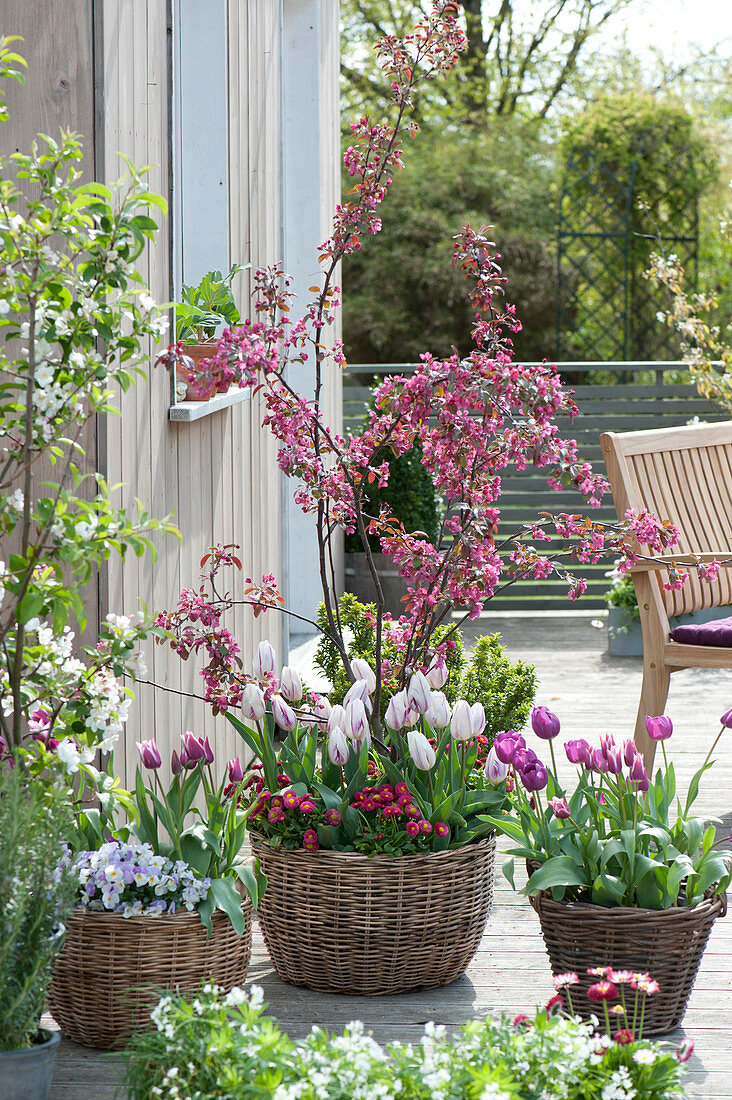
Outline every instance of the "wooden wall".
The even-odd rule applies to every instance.
[[[174,605],[181,587],[198,585],[201,557],[213,542],[239,543],[245,572],[233,581],[233,595],[242,595],[243,578],[273,571],[285,588],[284,494],[272,440],[261,427],[262,401],[257,397],[191,423],[169,421],[170,387],[167,374],[150,369],[149,376],[120,398],[121,417],[108,417],[88,442],[89,455],[117,490],[117,500],[134,511],[136,498],[151,516],[172,514],[184,538],[156,538],[157,559],[111,560],[101,583],[101,612],[133,613],[143,600],[150,612]],[[85,134],[85,173],[111,183],[124,173],[119,151],[139,166],[150,165],[149,189],[165,196],[173,212],[171,29],[176,0],[3,0],[2,33],[25,35],[21,51],[30,61],[27,90],[9,86],[9,102],[17,121],[2,131],[3,141],[26,147],[39,130],[57,135],[60,126],[69,126]],[[226,0],[228,59],[228,187],[230,260],[260,266],[282,259],[284,249],[282,47],[284,10],[282,0]],[[136,740],[155,736],[166,760],[185,728],[207,735],[217,742],[219,760],[239,752],[241,743],[223,718],[214,719],[206,706],[185,693],[202,693],[196,667],[182,662],[171,650],[149,644],[145,647],[150,679],[170,691],[140,685],[115,762],[124,783],[132,779],[137,763]],[[303,0],[324,30],[319,39],[326,92],[311,126],[324,134],[320,191],[324,230],[338,193],[338,4],[333,0]],[[157,302],[173,301],[172,222],[152,212],[162,226],[155,246],[141,257],[140,270]],[[284,658],[287,632],[274,612],[254,620],[250,609],[238,609],[233,626],[248,661],[258,640],[267,636]],[[249,311],[251,273],[240,273],[235,291],[244,313]],[[328,381],[328,397],[336,424],[340,416],[340,377]],[[97,621],[96,592],[88,600],[92,621]],[[206,73],[201,65],[201,95],[206,95]],[[200,211],[202,233],[206,233],[206,210]],[[204,148],[200,171],[207,171]]]
[[[149,386],[142,384],[123,398],[122,417],[108,424],[107,471],[111,483],[124,482],[127,502],[139,498],[150,513],[159,517],[173,511],[184,540],[161,539],[156,563],[146,558],[110,565],[109,608],[130,612],[141,597],[150,610],[172,605],[181,587],[197,584],[200,558],[214,541],[240,544],[245,577],[272,571],[281,578],[284,558],[281,514],[283,493],[272,441],[260,426],[264,406],[258,397],[192,423],[170,423],[167,418],[169,395],[166,376],[152,372]],[[228,0],[229,79],[229,217],[231,258],[251,262],[253,268],[278,260],[282,254],[281,173],[281,5],[271,0]],[[139,164],[152,163],[151,189],[169,192],[166,0],[104,0],[105,172],[109,180],[118,172],[114,153],[120,149]],[[155,735],[165,759],[185,728],[212,737],[221,759],[238,753],[242,744],[222,717],[215,720],[204,703],[138,684],[137,697],[116,762],[123,779],[129,779],[136,765],[135,740]],[[200,680],[192,661],[184,665],[168,648],[146,646],[151,681],[176,690],[200,692]],[[282,655],[286,637],[281,619],[271,612],[255,621],[249,609],[237,609],[233,627],[248,660],[259,639],[267,636]],[[157,300],[171,300],[169,229],[144,262],[144,273]],[[332,86],[337,89],[328,110],[337,110],[338,49],[331,37],[329,64],[333,66]],[[249,300],[251,274],[240,274],[236,293],[245,311]],[[338,174],[337,148],[331,150],[331,196],[336,194]],[[235,577],[234,594],[242,594],[243,577]],[[330,399],[336,400],[338,381],[330,386]],[[330,124],[337,138],[337,118]]]

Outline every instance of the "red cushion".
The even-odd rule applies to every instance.
[[[721,647],[732,647],[732,617],[701,623],[680,625],[674,628],[670,633],[671,640],[685,644]]]

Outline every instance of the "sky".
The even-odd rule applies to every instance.
[[[628,29],[629,42],[636,50],[652,45],[658,47],[667,58],[682,61],[689,53],[689,44],[694,43],[709,51],[719,47],[727,55],[732,54],[732,0],[636,0],[627,12],[618,16],[614,21],[615,27]]]

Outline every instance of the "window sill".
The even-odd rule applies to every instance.
[[[174,404],[169,407],[169,420],[176,422],[193,422],[250,399],[250,390],[236,388],[224,394],[219,394],[207,401],[198,402],[194,401],[187,401]]]

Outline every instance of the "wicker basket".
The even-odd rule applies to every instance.
[[[478,948],[492,904],[495,842],[492,837],[453,851],[394,857],[327,851],[311,852],[273,848],[263,841],[254,844],[268,883],[257,914],[269,955],[279,976],[291,984],[323,992],[360,995],[383,995],[446,985],[462,975]]]
[[[707,898],[695,907],[654,910],[621,907],[611,908],[588,903],[556,901],[547,892],[530,899],[538,915],[553,974],[576,971],[581,983],[571,989],[573,1008],[585,1018],[598,1011],[598,1005],[587,1000],[586,990],[597,979],[586,974],[588,968],[603,966],[648,973],[659,983],[660,991],[647,999],[643,1030],[646,1035],[665,1034],[680,1025],[714,921],[726,914],[727,904],[725,894]]]
[[[212,918],[213,931],[210,938],[196,911],[172,915],[124,917],[114,913],[78,910],[71,917],[63,949],[54,969],[49,994],[49,1009],[66,1036],[86,1046],[108,1049],[119,1047],[134,1030],[144,1030],[152,1025],[148,1016],[161,988],[176,989],[190,995],[205,978],[227,991],[245,980],[250,959],[252,932],[251,906],[245,904],[246,928],[241,936],[236,933],[226,915],[216,910]]]

